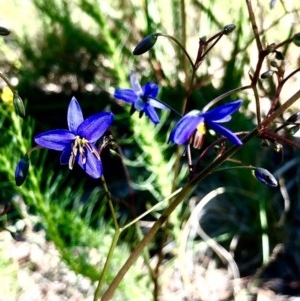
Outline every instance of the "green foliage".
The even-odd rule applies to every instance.
[[[104,220],[107,204],[101,189],[96,188],[88,193],[84,191],[85,178],[80,185],[74,185],[66,176],[66,170],[56,173],[48,167],[45,161],[46,157],[39,151],[39,158],[34,152],[31,156],[31,168],[25,183],[19,189],[14,184],[14,171],[18,160],[30,147],[34,125],[32,120],[22,121],[11,108],[2,103],[0,107],[1,124],[6,127],[1,140],[2,145],[0,155],[0,175],[2,179],[0,186],[1,199],[11,203],[17,194],[23,198],[26,204],[37,214],[39,221],[46,231],[48,239],[54,242],[64,260],[75,272],[87,276],[93,281],[97,280],[102,266],[109,249],[113,229],[111,223]],[[137,266],[128,277],[135,279],[132,283],[120,288],[120,300],[130,300],[132,291],[138,294],[135,290],[136,280],[142,286],[148,282]],[[128,246],[120,244],[116,250],[116,256],[106,277],[107,282],[111,280],[129,252]],[[2,227],[6,227],[11,224],[14,217],[13,213],[8,219],[1,218]],[[44,183],[42,188],[40,183]],[[14,206],[18,206],[15,201]],[[25,133],[23,129],[27,129]]]
[[[14,170],[19,160],[30,149],[35,126],[44,128],[46,123],[56,123],[63,109],[60,99],[69,100],[71,94],[79,94],[83,103],[89,110],[107,107],[119,113],[111,130],[123,154],[110,160],[123,161],[115,168],[108,164],[104,172],[108,177],[113,201],[118,201],[118,218],[125,223],[132,218],[127,208],[133,205],[133,212],[148,209],[169,195],[176,187],[186,185],[188,170],[186,156],[182,156],[183,150],[168,144],[169,133],[178,118],[171,113],[162,112],[161,125],[155,127],[144,117],[140,119],[136,113],[129,118],[129,106],[121,106],[112,101],[111,92],[113,87],[129,87],[128,79],[130,69],[138,70],[143,81],[158,81],[162,86],[160,98],[180,112],[186,98],[191,71],[183,52],[169,40],[159,37],[151,50],[139,57],[132,56],[133,47],[147,35],[159,32],[175,35],[195,60],[199,37],[211,36],[233,22],[237,30],[222,38],[208,55],[195,76],[191,99],[191,106],[200,110],[213,99],[226,92],[241,86],[253,76],[252,69],[257,62],[257,53],[253,51],[253,40],[244,1],[233,8],[223,1],[192,1],[186,8],[183,1],[157,1],[39,0],[33,0],[40,26],[37,35],[31,36],[30,30],[18,39],[23,64],[16,64],[12,74],[18,73],[19,82],[18,91],[20,96],[28,98],[28,108],[37,112],[33,119],[23,121],[18,118],[10,106],[0,103],[0,124],[3,131],[0,146],[1,199],[10,203],[15,195],[21,196],[32,211],[36,214],[47,233],[47,237],[55,243],[63,258],[73,270],[94,280],[98,279],[108,253],[114,230],[113,224],[108,213],[106,195],[99,185],[89,186],[86,179],[74,177],[64,168],[58,170],[58,166],[49,164],[49,155],[46,151],[32,152],[31,165],[26,183],[19,189],[14,186]],[[269,259],[270,249],[282,240],[281,232],[277,230],[277,223],[282,211],[282,197],[255,180],[249,170],[229,169],[239,164],[261,166],[276,170],[279,164],[270,159],[274,154],[274,145],[263,148],[259,139],[254,139],[235,155],[234,160],[225,162],[222,166],[225,170],[210,174],[195,190],[196,198],[181,203],[168,220],[167,227],[161,230],[162,235],[148,245],[144,255],[144,261],[137,261],[136,265],[127,275],[114,300],[150,299],[149,279],[157,280],[145,266],[150,266],[150,254],[159,257],[158,261],[164,270],[173,269],[170,263],[179,261],[193,252],[192,265],[200,258],[206,258],[210,239],[202,235],[186,236],[186,232],[201,228],[222,247],[231,248],[237,262],[242,265],[241,272],[247,275]],[[114,278],[120,267],[138,242],[141,230],[130,227],[115,250],[111,265],[105,277],[104,289]],[[255,113],[251,106],[253,101],[251,93],[240,91],[223,100],[239,98],[245,100],[240,114],[233,117],[230,128],[248,131],[255,127]],[[221,150],[215,147],[198,162],[199,151],[192,151],[199,173],[220,156]],[[199,215],[193,225],[189,224],[193,211],[209,193],[224,188],[225,195],[215,195]],[[264,96],[262,104],[273,98],[275,83],[270,78],[270,83],[259,82],[260,94]],[[166,202],[144,219],[147,221],[159,218],[161,211],[170,204]],[[273,24],[268,28],[276,33],[280,18],[275,10]],[[1,224],[11,223],[18,215],[17,211],[12,215],[1,219]],[[278,32],[287,38],[293,36],[293,27],[287,31],[281,28]],[[165,255],[161,241],[176,246]],[[206,137],[205,146],[216,140],[215,133],[211,132]],[[216,264],[220,266],[229,263],[221,259]],[[40,94],[33,95],[32,90],[37,87]],[[97,258],[90,257],[93,250],[97,253]],[[294,42],[298,45],[298,35],[294,35]],[[181,249],[185,242],[190,243],[185,249]],[[249,245],[255,245],[252,251],[247,249]],[[270,22],[266,15],[262,22]],[[274,34],[267,37],[275,40]],[[246,261],[254,265],[243,265]],[[46,107],[51,109],[43,114]],[[132,196],[133,202],[128,201]]]

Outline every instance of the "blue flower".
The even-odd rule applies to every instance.
[[[141,118],[144,112],[148,117],[154,124],[158,124],[160,120],[154,108],[157,108],[166,110],[170,109],[155,97],[158,95],[159,86],[156,83],[150,82],[141,87],[139,82],[134,73],[130,72],[130,77],[131,89],[116,89],[114,95],[115,98],[120,99],[131,104],[132,105],[131,112],[132,114],[136,109],[139,113]]]
[[[176,144],[181,145],[187,143],[192,143],[194,147],[200,149],[202,145],[204,136],[206,132],[206,126],[212,129],[216,132],[227,138],[231,142],[236,145],[242,145],[242,141],[232,132],[226,128],[220,125],[220,123],[228,122],[231,118],[231,114],[238,110],[242,103],[241,99],[220,106],[214,109],[202,113],[198,110],[194,110],[188,113],[181,118],[173,130],[170,135],[170,141]]]
[[[103,135],[111,124],[115,116],[110,112],[103,112],[95,114],[84,120],[81,108],[74,96],[70,102],[67,115],[68,129],[61,129],[51,130],[37,135],[34,139],[37,144],[43,147],[54,150],[61,151],[60,164],[68,164],[70,169],[72,169],[76,161],[84,171],[93,178],[100,178],[103,172],[102,165],[98,151],[95,144]]]

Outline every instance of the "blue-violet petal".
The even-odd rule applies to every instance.
[[[226,128],[222,126],[215,122],[207,121],[206,120],[206,124],[215,131],[221,135],[225,137],[231,142],[234,144],[239,146],[243,144],[241,140],[232,132]]]
[[[174,143],[180,145],[181,145],[187,142],[200,123],[204,121],[204,118],[201,116],[199,116],[200,112],[196,110],[193,110],[181,118],[174,128],[170,135],[170,136],[169,140]]]
[[[102,113],[95,114],[84,120],[78,128],[77,131],[78,135],[86,139],[91,143],[95,143],[106,131],[113,121],[114,117],[114,115],[110,112],[100,112]]]
[[[61,151],[69,144],[71,144],[73,140],[74,142],[75,136],[75,134],[67,130],[61,129],[57,129],[59,130],[52,130],[42,133],[34,137],[35,142],[40,146],[50,149],[54,150]]]
[[[75,97],[72,97],[68,107],[67,118],[69,130],[75,134],[78,127],[83,121],[84,120],[81,108],[78,102]]]

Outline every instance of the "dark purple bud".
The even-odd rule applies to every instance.
[[[261,78],[264,79],[266,79],[272,77],[275,72],[273,70],[269,70],[261,74]]]
[[[271,0],[270,3],[270,9],[273,9],[276,3],[276,0]]]
[[[288,131],[291,136],[295,135],[300,129],[300,126],[299,125],[295,125],[293,126],[288,128]]]
[[[283,56],[282,52],[276,51],[275,52],[275,58],[278,60],[284,60],[284,56]]]
[[[21,186],[24,182],[25,181],[28,174],[29,168],[29,159],[28,155],[25,155],[19,162],[15,171],[15,182],[17,186]]]
[[[293,37],[293,42],[296,46],[300,47],[300,33],[296,33]]]
[[[143,40],[139,42],[133,51],[133,54],[136,55],[140,55],[146,52],[152,48],[155,44],[157,40],[157,38],[160,34],[158,33],[154,33],[156,34],[153,34],[146,36]]]
[[[289,117],[286,121],[288,123],[293,123],[297,122],[300,118],[300,112],[296,112],[298,113],[295,113]]]
[[[10,29],[9,31],[6,27],[0,26],[0,35],[2,36],[6,36],[10,34]]]
[[[19,93],[14,93],[13,102],[15,110],[18,115],[23,118],[25,117],[25,109],[24,104],[21,98],[18,94]]]
[[[234,24],[229,24],[225,26],[224,29],[224,34],[227,35],[228,35],[234,31],[236,27]]]
[[[256,179],[265,184],[272,187],[277,187],[278,183],[275,177],[267,170],[263,168],[255,168],[254,171],[254,175],[256,178]]]

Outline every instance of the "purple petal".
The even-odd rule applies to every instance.
[[[130,80],[131,86],[134,92],[137,96],[141,96],[143,94],[143,90],[142,89],[139,81],[135,74],[132,71],[130,74]]]
[[[72,97],[68,109],[67,117],[69,130],[74,133],[76,133],[77,129],[79,126],[83,121],[84,120],[81,108],[78,102],[75,97]]]
[[[146,114],[151,121],[155,124],[158,124],[159,122],[160,121],[158,116],[155,110],[151,105],[147,104],[144,109],[145,114]]]
[[[230,120],[230,118],[228,118],[228,115],[230,115],[236,111],[237,110],[238,110],[242,103],[241,99],[236,101],[232,102],[222,105],[211,110],[206,112],[202,113],[202,115],[205,119],[206,120],[218,122],[225,122]]]
[[[217,123],[208,121],[206,121],[206,124],[215,131],[221,135],[225,137],[231,142],[236,145],[240,145],[239,146],[243,144],[242,142],[234,133],[222,126]]]
[[[72,151],[71,144],[68,144],[64,149],[61,154],[60,159],[60,163],[61,165],[65,165],[69,164],[69,160],[71,155],[71,149]]]
[[[146,83],[142,88],[143,92],[143,95],[150,98],[155,98],[157,96],[159,88],[158,84],[151,82],[150,83]]]
[[[95,143],[105,132],[111,124],[114,118],[114,115],[110,112],[100,112],[102,113],[95,114],[84,120],[78,128],[77,133],[80,137],[82,137],[86,139],[91,143]]]
[[[180,145],[181,145],[187,142],[200,123],[204,121],[204,119],[198,110],[193,110],[181,118],[174,128],[170,135],[170,136],[169,140],[174,143]]]
[[[35,137],[34,139],[37,144],[43,147],[54,150],[61,151],[69,144],[73,143],[72,142],[75,138],[75,134],[74,134],[68,130],[59,129],[57,130],[51,130],[40,134],[36,136]]]
[[[80,156],[78,156],[77,162],[84,171],[93,178],[97,178],[96,179],[101,177],[103,172],[102,164],[101,160],[99,160],[89,151],[87,151],[86,154],[86,162],[83,164]]]
[[[114,93],[114,97],[118,99],[120,99],[126,102],[130,103],[134,103],[138,98],[138,97],[135,92],[131,89],[116,89]]]
[[[153,107],[165,110],[169,110],[169,107],[168,107],[162,103],[158,100],[153,98],[149,98],[147,99],[149,104],[149,105],[153,106]]]

